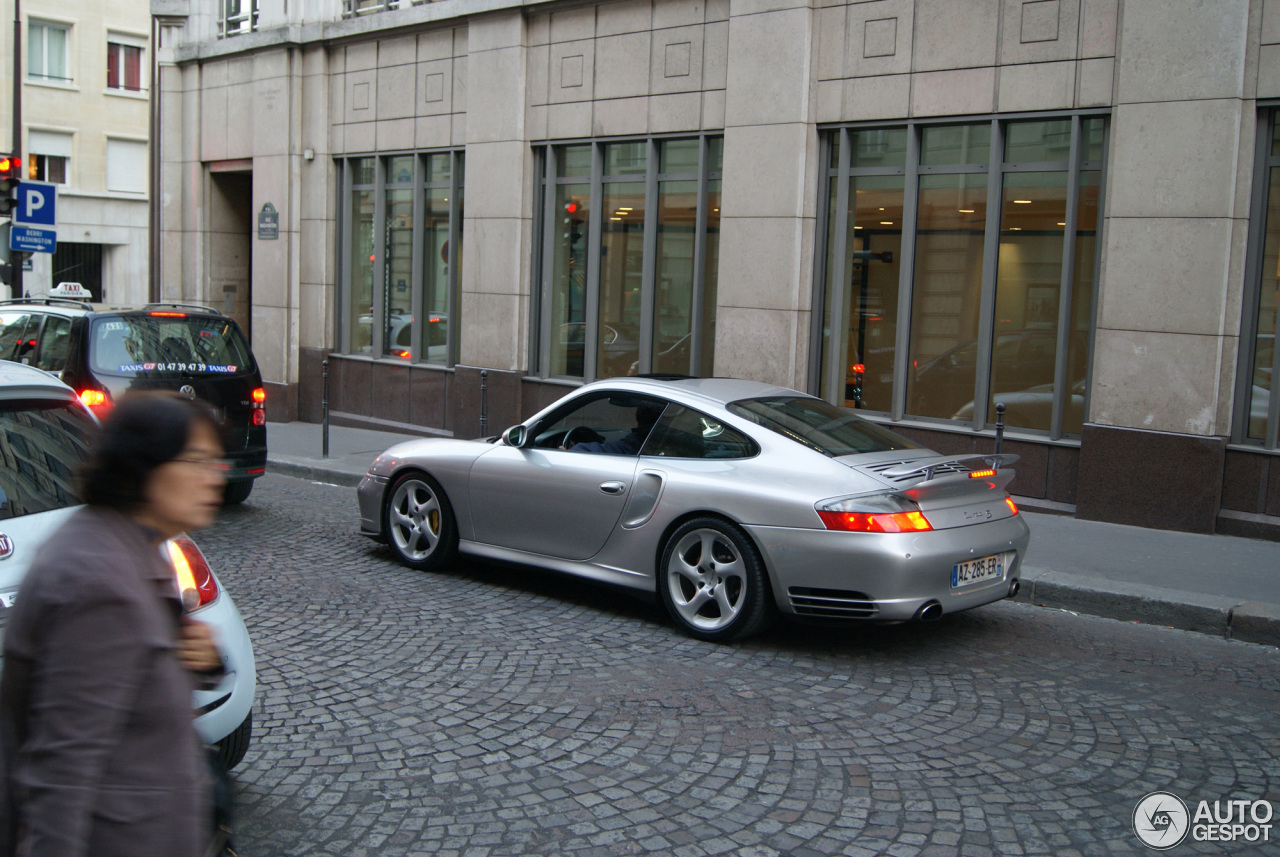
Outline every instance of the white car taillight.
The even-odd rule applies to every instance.
[[[181,536],[168,542],[167,547],[184,608],[188,613],[199,609],[211,603],[217,599],[219,592],[217,583],[207,562],[198,548],[189,537]]]

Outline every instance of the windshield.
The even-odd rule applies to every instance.
[[[88,440],[95,427],[92,419],[79,404],[67,401],[37,399],[29,400],[0,401],[0,458],[5,464],[0,470],[0,520],[63,508],[79,503],[74,486],[74,471],[88,456]]]
[[[172,374],[237,374],[253,371],[253,362],[247,345],[237,326],[230,319],[218,317],[195,317],[176,313],[127,316],[106,316],[94,320],[90,337],[90,364],[95,373],[126,376]]]
[[[821,400],[807,397],[778,396],[766,398],[742,400],[727,405],[730,412],[756,423],[829,457],[904,449],[918,449],[918,445],[892,432]]]

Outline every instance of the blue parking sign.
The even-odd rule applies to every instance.
[[[56,208],[57,184],[38,182],[22,182],[17,189],[17,206],[12,212],[12,221],[16,224],[47,227],[51,228],[56,226]]]

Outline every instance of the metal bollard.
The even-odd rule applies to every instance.
[[[481,385],[481,402],[480,425],[480,437],[485,437],[487,434],[487,425],[488,421],[487,412],[487,370],[482,369],[480,373]]]
[[[328,458],[329,454],[329,392],[328,359],[322,360],[322,458]]]
[[[995,407],[997,418],[995,426],[995,446],[994,453],[998,455],[1001,453],[1005,426],[1003,420],[1006,407],[1003,402],[997,402]]]

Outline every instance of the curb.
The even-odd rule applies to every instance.
[[[304,462],[290,461],[268,456],[267,473],[305,479],[309,481],[328,483],[346,487],[357,487],[364,474],[354,474],[323,466],[319,466]]]
[[[1280,647],[1280,605],[1245,601],[1200,593],[1109,580],[1028,567],[1023,570],[1022,587],[1015,600],[1049,608],[1060,609],[1106,618],[1164,626],[1246,642]]]
[[[1065,573],[1042,568],[1023,568],[1022,588],[1014,600],[1038,606],[1075,612],[1105,618],[1163,626],[1280,648],[1280,605],[1265,602],[1243,601],[1205,594]],[[349,487],[356,487],[364,476],[315,463],[308,459],[291,460],[280,456],[268,456],[268,473]]]

